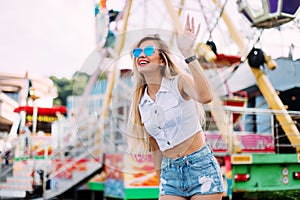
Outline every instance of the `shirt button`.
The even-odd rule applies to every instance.
[[[168,140],[167,143],[169,146],[171,144]]]

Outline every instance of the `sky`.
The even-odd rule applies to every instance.
[[[60,77],[71,77],[76,70],[79,69],[84,60],[95,47],[96,43],[95,36],[94,8],[95,4],[95,0],[25,0],[0,0],[0,23],[1,27],[0,36],[0,64],[1,72],[25,74],[27,70],[29,74],[35,74],[48,77],[52,75]]]
[[[81,69],[83,65],[95,49],[96,45],[96,29],[94,12],[95,6],[95,0],[5,0],[0,0],[0,24],[1,28],[0,35],[0,71],[3,72],[25,74],[27,70],[29,74],[35,74],[48,77],[53,76],[70,78],[74,72]],[[160,15],[167,12],[162,2],[157,0],[145,1],[140,0],[133,3],[129,21],[128,29],[142,28],[148,25],[150,27],[157,27],[172,28],[168,15]],[[263,46],[265,51],[274,57],[287,56],[290,44],[293,43],[295,47],[295,59],[300,58],[300,29],[287,27],[280,31],[276,29],[269,30],[265,30],[261,36],[260,45]],[[216,9],[207,7],[203,13],[200,10],[199,2],[208,2],[206,1],[187,1],[190,5],[186,4],[185,9],[182,14],[190,13],[201,20],[201,31],[199,35],[199,39],[208,39],[208,27],[205,23],[204,13],[211,27],[216,23],[216,17],[209,15]],[[220,53],[232,53],[230,44],[224,38],[229,36],[228,31],[219,23],[213,34],[220,47]],[[107,7],[119,10],[124,6],[125,0],[107,0]],[[229,0],[228,6],[234,6],[232,13],[235,12],[240,21],[242,17],[238,14],[236,6],[234,1]],[[248,37],[252,30],[245,28],[245,37]]]

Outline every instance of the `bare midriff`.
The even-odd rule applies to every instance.
[[[188,139],[172,148],[164,151],[163,153],[162,151],[163,156],[167,157],[168,158],[179,158],[190,154],[200,149],[206,145],[204,136],[203,132],[199,132],[201,131],[198,132]]]

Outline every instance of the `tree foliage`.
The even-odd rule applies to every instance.
[[[53,82],[57,89],[58,93],[58,97],[53,100],[53,105],[66,105],[68,96],[78,96],[82,95],[88,82],[90,77],[91,76],[86,73],[82,72],[75,72],[71,79],[63,78],[58,78],[54,76],[49,77]],[[107,78],[107,76],[105,72],[103,72],[99,74],[98,80],[108,79]]]

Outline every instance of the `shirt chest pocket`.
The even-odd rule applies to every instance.
[[[155,120],[152,115],[153,115],[153,112],[150,111],[153,110],[152,106],[146,105],[142,105],[144,106],[139,106],[140,113],[141,117],[141,122],[143,123],[146,130],[150,135],[154,136],[158,134],[161,130],[161,125],[158,123],[154,123]]]
[[[178,98],[174,95],[168,95],[168,97],[166,97],[164,101],[161,102],[161,104],[165,111],[165,127],[176,126],[180,123],[182,115],[182,112],[181,105]]]

